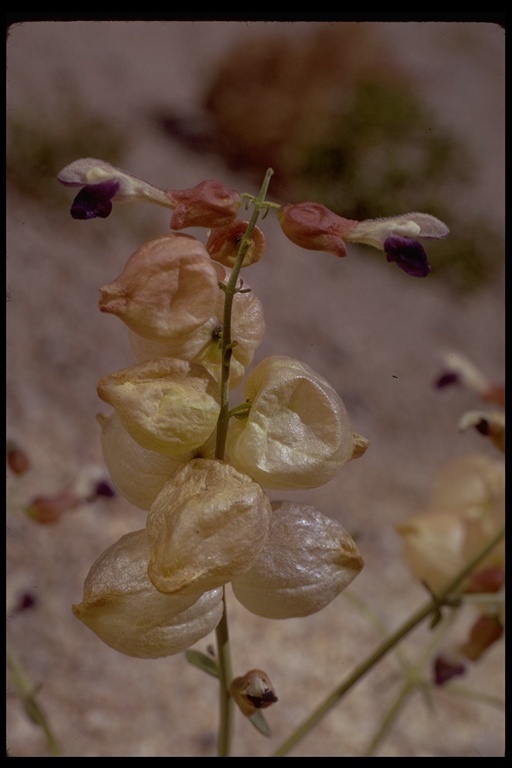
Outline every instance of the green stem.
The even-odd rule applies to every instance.
[[[386,639],[382,643],[364,662],[357,666],[347,680],[337,687],[312,713],[281,745],[272,756],[284,756],[318,724],[321,720],[340,700],[357,683],[391,650],[431,614],[439,613],[439,608],[473,570],[501,540],[504,536],[504,528],[497,533],[479,553],[468,562],[437,596],[415,612],[402,626]]]
[[[36,698],[34,686],[28,677],[22,665],[8,644],[6,651],[7,661],[7,665],[11,675],[11,679],[22,701],[26,713],[30,720],[40,727],[43,731],[45,735],[49,752],[53,756],[63,756],[62,750],[53,732],[43,711]]]
[[[236,261],[232,270],[227,284],[224,288],[225,298],[222,335],[221,358],[222,363],[220,392],[221,396],[221,408],[217,424],[216,447],[215,457],[223,460],[229,419],[229,384],[230,364],[232,353],[231,323],[232,313],[232,307],[239,275],[246,254],[250,244],[253,232],[262,209],[264,205],[270,179],[273,174],[273,170],[269,168],[266,173],[261,189],[257,197],[252,200],[254,209],[248,226],[240,243]]]
[[[230,413],[229,404],[229,380],[233,341],[231,337],[231,324],[233,300],[237,292],[237,284],[240,271],[251,240],[253,231],[262,209],[265,205],[265,198],[273,169],[268,169],[258,196],[252,200],[254,208],[250,221],[240,243],[236,260],[227,283],[223,288],[225,294],[221,354],[222,366],[221,370],[220,401],[221,406],[217,426],[215,458],[223,461]],[[220,688],[220,717],[218,743],[218,756],[230,756],[233,726],[233,702],[229,692],[229,686],[233,676],[232,669],[226,607],[226,594],[224,588],[223,595],[224,610],[221,620],[216,630]]]

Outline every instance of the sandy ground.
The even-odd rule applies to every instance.
[[[343,396],[356,430],[372,441],[366,456],[348,465],[327,485],[299,496],[341,521],[357,538],[367,566],[350,589],[392,630],[425,600],[423,590],[409,577],[394,526],[427,505],[434,477],[447,460],[472,452],[495,453],[478,433],[457,433],[458,415],[476,405],[473,395],[459,391],[434,392],[431,385],[445,350],[461,351],[498,382],[504,376],[504,288],[499,280],[469,298],[455,298],[434,275],[419,281],[354,249],[343,263],[327,255],[300,252],[286,241],[270,217],[264,225],[270,252],[246,277],[265,307],[268,332],[255,360],[277,353],[298,357],[324,375]],[[9,618],[9,640],[38,690],[39,699],[67,756],[215,756],[217,690],[214,680],[188,665],[182,656],[154,661],[135,660],[115,653],[73,617],[70,606],[80,600],[83,580],[94,558],[123,534],[144,526],[144,514],[119,498],[83,507],[53,526],[38,526],[14,511],[8,512],[8,605],[12,608],[24,591],[37,595],[37,606]],[[7,392],[8,435],[27,447],[33,469],[21,483],[10,485],[10,495],[22,502],[37,493],[52,493],[73,479],[80,468],[102,462],[95,414],[103,408],[95,393],[99,377],[131,363],[126,333],[120,322],[97,311],[97,288],[113,280],[138,244],[114,215],[106,221],[72,222],[66,208],[49,216],[40,204],[8,191],[8,359]],[[205,76],[227,45],[245,35],[268,35],[277,24],[154,22],[25,23],[11,29],[7,49],[8,110],[28,110],[35,121],[59,112],[70,96],[130,131],[133,141],[125,167],[160,186],[187,188],[206,178],[218,178],[243,190],[245,185],[214,156],[198,156],[166,140],[144,119],[149,109],[168,103],[186,112],[196,110]],[[473,206],[499,227],[504,227],[504,32],[488,24],[388,24],[379,27],[415,77],[427,103],[472,146],[481,171],[470,196]],[[256,666],[268,670],[280,700],[266,715],[274,735],[267,741],[237,716],[234,755],[265,756],[379,643],[380,635],[368,618],[343,594],[321,613],[306,619],[273,622],[250,615],[230,595],[228,604],[235,674]],[[418,692],[410,699],[377,753],[381,756],[501,756],[504,750],[504,715],[500,708],[437,690],[431,712]],[[381,663],[292,753],[298,756],[360,756],[398,692],[401,668],[394,656]],[[7,740],[11,756],[48,756],[43,734],[26,716],[11,685],[7,697]],[[470,688],[498,697],[504,697],[503,642],[463,679]],[[404,646],[411,663],[419,658],[430,636],[420,628]],[[156,234],[168,229],[168,213],[148,210],[148,229]],[[284,35],[307,35],[312,24],[279,24]],[[464,614],[453,635],[460,640],[472,617]],[[213,637],[196,646],[204,650]]]

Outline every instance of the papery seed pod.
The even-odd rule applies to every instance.
[[[190,451],[182,455],[168,456],[146,449],[131,437],[124,427],[116,412],[109,416],[98,414],[97,419],[101,428],[101,442],[104,459],[112,480],[119,493],[133,505],[143,510],[148,510],[156,497],[169,478],[195,455]]]
[[[505,515],[505,469],[502,461],[489,459],[485,456],[474,455],[462,457],[448,464],[439,477],[429,509],[400,524],[396,529],[402,538],[405,558],[410,570],[416,578],[425,583],[435,592],[440,591],[456,574],[504,525]],[[479,570],[485,568],[504,567],[504,543],[496,546],[479,566]]]
[[[229,692],[241,711],[246,716],[250,716],[259,710],[268,707],[278,700],[273,686],[268,676],[264,671],[257,669],[249,670],[245,675],[233,679],[229,687]]]
[[[205,442],[215,428],[220,408],[218,401],[218,389],[214,381],[201,366],[173,358],[158,358],[116,372],[101,379],[98,385],[98,396],[115,409],[123,425],[130,435],[145,448],[170,456],[179,456],[188,451],[193,451]]]
[[[237,259],[240,243],[247,229],[249,223],[241,220],[236,220],[224,227],[211,230],[206,245],[206,249],[213,260],[229,268],[233,267]],[[260,228],[255,227],[241,267],[246,267],[259,261],[262,257],[266,249],[264,234]]]
[[[146,521],[151,554],[148,574],[155,587],[162,592],[174,593],[190,589],[211,589],[226,583],[234,576],[250,568],[257,558],[267,538],[271,511],[270,501],[257,483],[224,462],[207,459],[194,459],[184,466],[164,487],[151,507]]]
[[[143,658],[157,658],[171,655],[181,652],[213,631],[221,619],[223,609],[221,588],[202,593],[190,593],[186,595],[165,595],[155,589],[147,575],[149,551],[145,529],[127,534],[105,551],[93,564],[85,581],[82,603],[73,606],[73,613],[109,646],[126,655]]]
[[[154,341],[168,341],[173,340],[177,343],[189,336],[212,316],[217,302],[219,290],[215,271],[210,258],[203,244],[197,239],[184,234],[168,233],[145,243],[131,256],[120,276],[112,283],[100,288],[100,311],[117,315],[130,328],[139,335]]]
[[[231,315],[231,337],[234,344],[232,352],[230,371],[230,388],[236,387],[242,380],[247,366],[251,363],[255,351],[263,339],[265,331],[265,324],[262,304],[258,298],[248,287],[244,282],[244,291],[236,293],[233,299]],[[209,343],[195,356],[194,361],[204,366],[215,380],[220,384],[222,368],[220,336],[224,319],[224,293],[220,291],[222,295],[217,306],[217,338],[212,337]],[[219,282],[226,283],[231,273],[220,264],[215,264]]]
[[[259,557],[252,568],[231,580],[235,596],[250,612],[263,617],[277,619],[307,616],[321,610],[352,582],[365,564],[354,541],[341,524],[309,505],[293,502],[272,502],[272,515],[268,539]]]
[[[158,342],[144,338],[130,331],[129,337],[130,345],[136,361],[143,362],[158,357],[175,357],[196,362],[204,367],[219,384],[221,377],[221,336],[223,327],[225,294],[219,289],[215,311],[211,318],[191,335],[180,339]],[[232,305],[231,320],[231,336],[236,343],[233,348],[230,372],[230,387],[234,388],[241,382],[246,368],[253,359],[254,353],[264,337],[265,325],[262,303],[250,289],[235,294]],[[229,273],[221,264],[213,263],[219,283],[225,283],[229,277]]]
[[[274,489],[301,489],[317,487],[331,480],[342,465],[363,454],[369,442],[353,432],[348,414],[340,397],[327,381],[302,362],[282,355],[265,358],[247,377],[244,386],[244,396],[251,404],[247,419],[230,421],[225,452],[231,464],[250,476],[264,487]]]

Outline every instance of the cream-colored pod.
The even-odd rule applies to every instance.
[[[116,411],[109,415],[98,414],[97,419],[101,428],[101,441],[103,456],[112,480],[118,492],[132,504],[143,510],[148,510],[165,483],[179,469],[195,455],[190,451],[180,455],[168,456],[146,449],[133,439],[123,426]]]
[[[115,409],[123,425],[132,437],[145,448],[167,455],[177,457],[188,451],[193,451],[204,443],[215,429],[220,409],[218,387],[208,373],[199,365],[172,358],[158,358],[113,373],[101,379],[98,385],[98,396]]]
[[[127,534],[103,553],[93,564],[85,581],[82,603],[73,606],[73,613],[109,646],[126,655],[143,658],[157,658],[172,655],[183,651],[215,629],[221,618],[223,609],[221,588],[201,593],[192,593],[185,595],[166,595],[156,590],[147,575],[149,552],[146,529]]]
[[[264,359],[247,377],[244,384],[244,394],[251,406],[246,418],[232,419],[229,426],[226,447],[226,454],[231,464],[246,473],[264,487],[272,489],[304,489],[320,486],[332,479],[342,465],[365,452],[369,442],[353,432],[349,416],[340,397],[326,380],[302,362],[285,356],[274,356]]]
[[[440,591],[456,574],[500,529],[505,523],[505,466],[503,461],[482,455],[475,454],[461,457],[449,463],[439,475],[429,508],[397,526],[397,530],[402,538],[405,559],[412,574],[419,580],[425,583],[435,592]],[[505,546],[503,542],[494,548],[480,565],[479,570],[505,567]]]
[[[189,462],[168,481],[150,508],[146,523],[151,556],[148,571],[149,577],[158,590],[168,593],[178,593],[182,591],[211,589],[227,583],[236,575],[250,568],[258,557],[267,539],[271,510],[270,501],[257,483],[224,462],[210,459],[195,459]]]
[[[320,611],[348,586],[362,569],[364,562],[354,541],[341,524],[309,505],[293,502],[272,502],[272,515],[268,539],[259,557],[252,568],[231,580],[235,596],[248,610],[259,616],[278,619],[306,616]]]
[[[185,234],[168,233],[144,243],[130,258],[120,276],[112,283],[100,288],[100,311],[117,315],[128,327],[141,336],[156,341],[178,341],[191,335],[214,314],[219,292],[216,271],[204,246],[198,239]]]

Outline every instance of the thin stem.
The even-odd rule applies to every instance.
[[[231,336],[231,325],[232,307],[239,275],[243,262],[251,241],[252,234],[265,202],[265,197],[273,170],[269,168],[266,173],[261,189],[257,197],[253,199],[254,210],[247,228],[241,240],[236,261],[232,270],[227,284],[224,288],[225,296],[222,337],[221,358],[222,362],[221,377],[221,408],[217,424],[216,447],[216,458],[223,460],[229,419],[229,379],[233,342]]]
[[[252,200],[254,208],[250,221],[240,243],[236,260],[227,283],[223,288],[225,296],[221,353],[222,366],[221,370],[220,401],[221,406],[217,426],[215,458],[219,460],[224,459],[226,437],[230,415],[229,400],[229,380],[233,343],[231,332],[232,307],[240,271],[249,246],[254,228],[264,205],[268,186],[274,170],[268,169],[258,196]],[[216,629],[220,690],[220,715],[218,745],[218,756],[230,756],[233,726],[233,701],[229,692],[229,685],[233,676],[229,641],[228,624],[226,608],[226,592],[223,588],[223,612],[221,620]]]
[[[220,685],[220,715],[218,745],[217,748],[218,756],[229,756],[231,746],[233,726],[233,701],[229,692],[229,684],[233,677],[229,640],[228,624],[226,608],[226,598],[225,589],[223,589],[223,612],[221,620],[216,629],[217,650],[218,658],[218,666]]]
[[[497,533],[479,553],[468,562],[437,596],[433,598],[425,605],[416,611],[402,626],[386,639],[382,643],[364,662],[357,666],[347,680],[336,688],[324,701],[281,745],[272,756],[284,756],[318,724],[321,720],[340,700],[357,683],[391,650],[430,615],[438,613],[441,605],[446,601],[447,597],[457,589],[464,580],[487,555],[501,540],[504,535],[504,528]]]
[[[23,703],[25,711],[30,719],[43,730],[46,739],[49,752],[53,756],[63,756],[63,752],[59,743],[53,732],[43,711],[36,698],[36,694],[34,686],[28,677],[22,665],[8,644],[6,649],[7,665],[10,672],[12,681]]]

